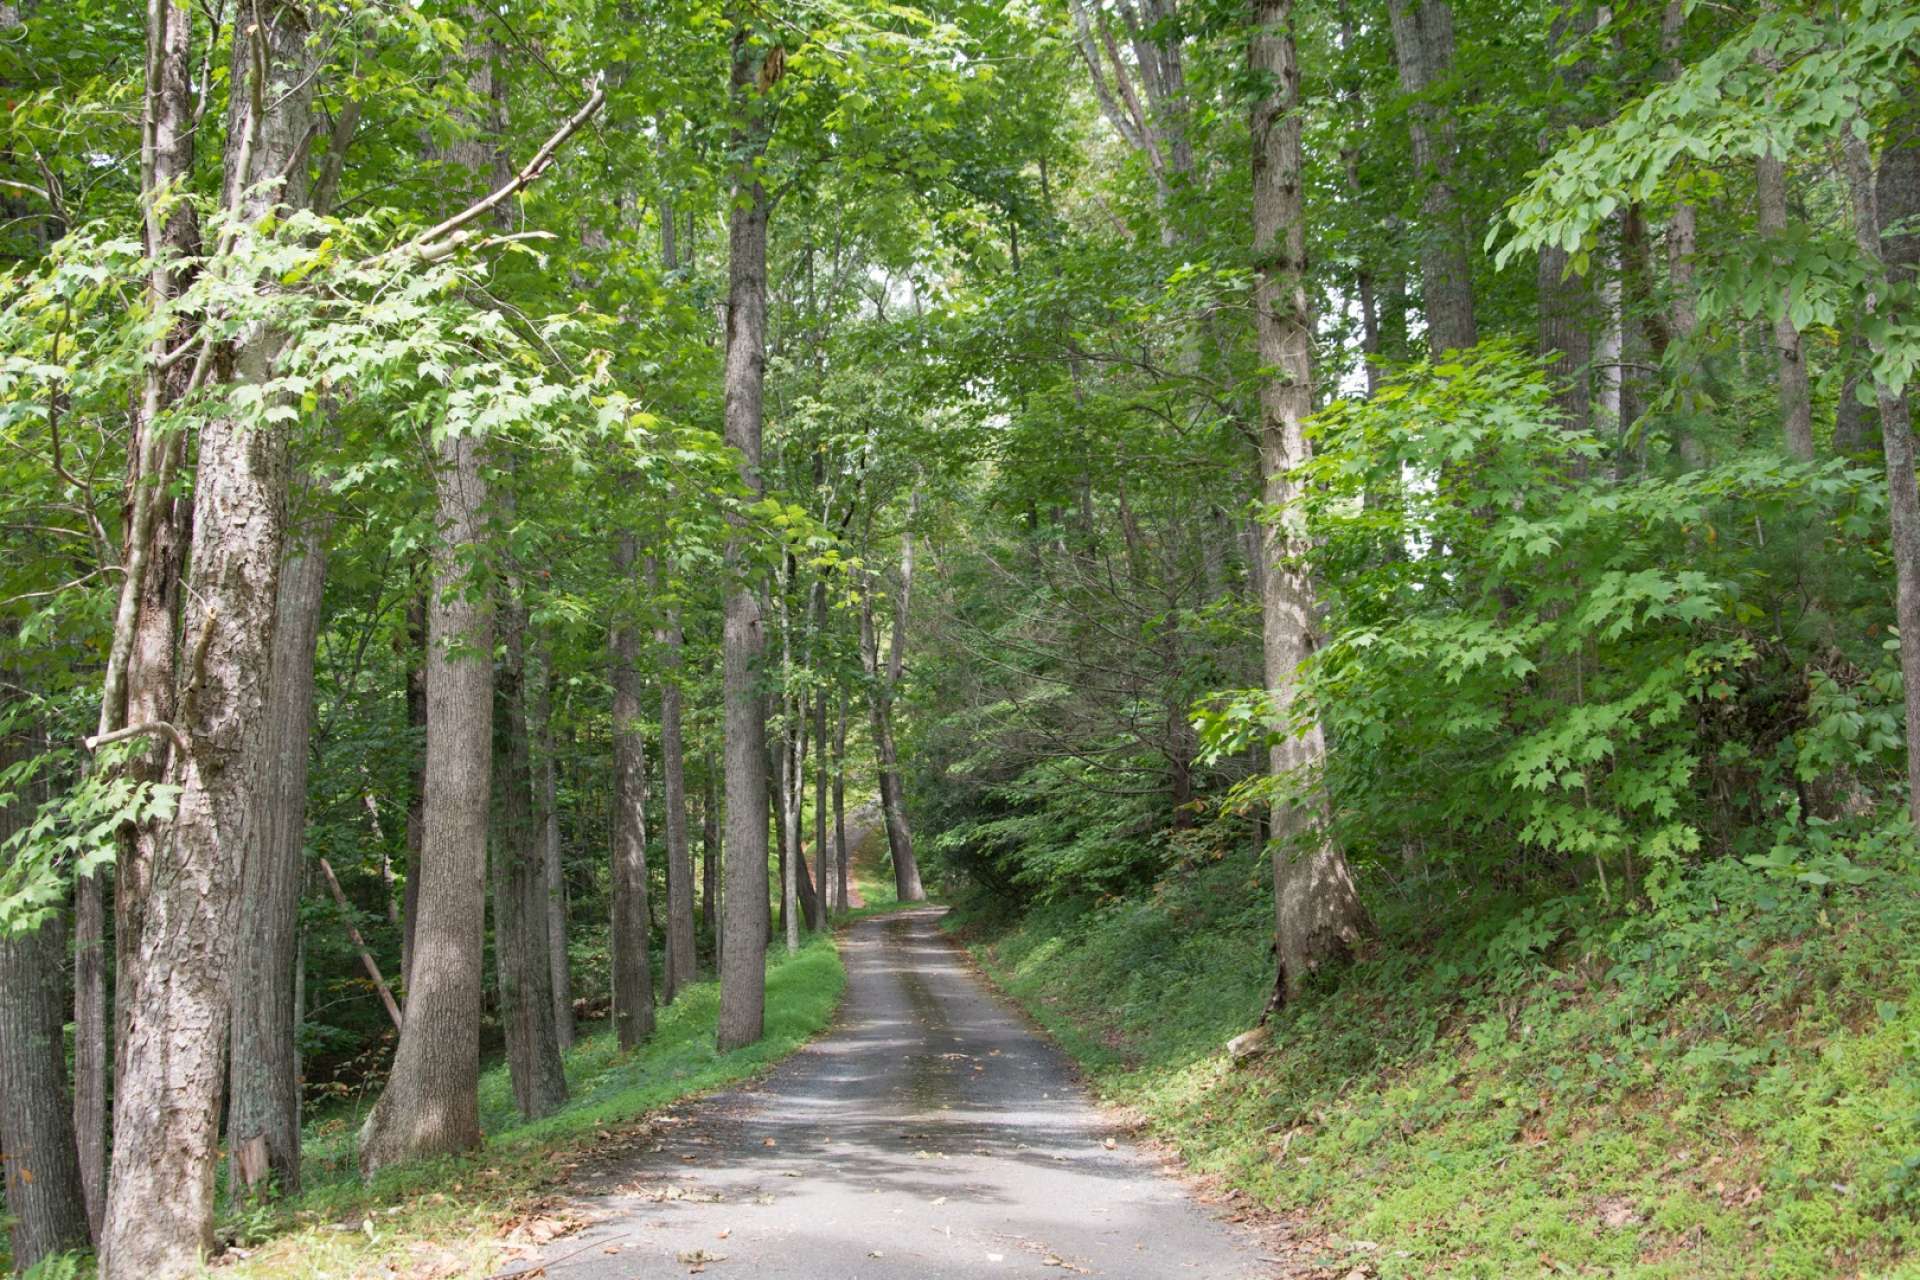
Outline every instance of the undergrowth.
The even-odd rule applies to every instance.
[[[1132,1108],[1191,1163],[1296,1220],[1319,1265],[1373,1277],[1567,1274],[1656,1277],[1920,1275],[1920,872],[1890,850],[1847,883],[1816,884],[1729,861],[1697,868],[1656,909],[1611,910],[1598,894],[1512,899],[1430,882],[1380,911],[1380,937],[1363,957],[1276,1017],[1268,1050],[1235,1066],[1223,1046],[1257,1019],[1271,983],[1266,869],[1240,860],[1172,874],[1149,898],[1044,905],[1019,920],[956,912],[986,969],[1078,1058],[1106,1099]]]

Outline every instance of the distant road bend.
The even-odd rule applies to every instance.
[[[507,1275],[540,1272],[559,1280],[621,1280],[694,1271],[762,1280],[929,1280],[1007,1274],[1076,1274],[1145,1280],[1187,1275],[1232,1280],[1275,1274],[1249,1234],[1212,1218],[1144,1155],[1111,1138],[1062,1058],[985,988],[937,926],[939,910],[927,908],[861,922],[842,941],[850,982],[837,1026],[751,1089],[723,1094],[683,1110],[656,1150],[630,1156],[595,1180],[594,1225],[546,1247]]]

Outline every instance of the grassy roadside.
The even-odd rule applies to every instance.
[[[1331,988],[1283,1012],[1267,1052],[1236,1067],[1222,1047],[1256,1018],[1268,987],[1267,906],[1257,868],[1226,863],[1172,877],[1148,900],[1044,906],[1015,922],[959,913],[954,921],[989,974],[1058,1038],[1108,1101],[1130,1108],[1195,1168],[1298,1220],[1303,1263],[1341,1277],[1580,1275],[1655,1277],[1920,1276],[1920,873],[1884,865],[1864,885],[1819,890],[1770,880],[1738,865],[1701,868],[1681,898],[1625,917],[1582,895],[1529,903],[1454,892],[1443,903],[1383,910],[1380,942]]]
[[[776,956],[769,963],[765,1038],[750,1047],[721,1055],[712,1046],[719,993],[717,982],[698,984],[661,1012],[656,1036],[632,1054],[619,1053],[609,1027],[586,1035],[566,1058],[573,1101],[560,1112],[530,1124],[518,1120],[504,1063],[487,1070],[481,1085],[482,1120],[489,1137],[479,1153],[404,1166],[362,1184],[354,1169],[354,1137],[369,1102],[325,1116],[308,1132],[304,1166],[308,1187],[294,1203],[236,1215],[222,1229],[246,1255],[222,1270],[230,1276],[284,1280],[334,1280],[349,1277],[476,1277],[488,1275],[511,1243],[536,1243],[565,1224],[552,1214],[556,1190],[593,1148],[637,1127],[650,1111],[752,1075],[793,1051],[828,1023],[844,988],[844,973],[831,939],[818,936],[792,957]]]

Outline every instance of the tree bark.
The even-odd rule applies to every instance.
[[[846,767],[846,745],[848,714],[846,693],[843,688],[839,694],[834,744],[833,805],[838,893],[839,906],[843,911],[851,909],[850,892],[849,853],[845,823],[844,798]]]
[[[709,753],[703,760],[702,823],[702,866],[703,888],[701,904],[702,921],[712,942],[714,970],[718,971],[720,950],[719,873],[720,846],[719,829],[719,814],[715,783],[718,772]]]
[[[1571,255],[1557,243],[1540,249],[1536,275],[1538,350],[1542,356],[1558,357],[1551,373],[1556,383],[1554,401],[1568,430],[1577,434],[1593,429],[1592,367],[1595,357],[1594,318],[1599,300],[1587,277],[1573,272]],[[1556,56],[1571,38],[1586,31],[1593,18],[1567,10],[1552,20],[1548,50]],[[1583,62],[1568,68],[1554,67],[1553,76],[1576,88],[1585,83],[1591,73]],[[1543,153],[1552,147],[1552,132],[1543,129],[1540,141]],[[1565,127],[1564,113],[1555,111],[1549,121],[1553,126]]]
[[[260,1180],[271,1177],[280,1196],[297,1195],[300,1185],[300,1094],[295,1036],[298,1015],[293,1003],[296,938],[304,862],[309,741],[313,719],[315,648],[320,628],[331,518],[323,514],[310,520],[283,567],[273,623],[273,666],[267,701],[262,783],[258,797],[253,843],[243,869],[236,970],[244,978],[234,986],[228,1122],[229,1193],[238,1200],[261,1189]]]
[[[218,416],[201,427],[183,630],[185,662],[174,722],[191,747],[170,757],[165,780],[177,790],[173,819],[135,832],[120,896],[125,927],[120,934],[119,1039],[114,1110],[114,1148],[101,1241],[102,1280],[190,1276],[211,1246],[218,1129],[225,1075],[233,941],[245,855],[258,802],[287,490],[287,438],[281,429]],[[302,153],[310,125],[313,56],[305,7],[284,1],[261,6],[247,39],[236,43],[228,137],[243,140],[228,163],[225,200],[241,226],[255,225],[275,208],[300,207],[307,195]],[[232,382],[259,385],[269,378],[282,338],[257,323],[234,341],[221,373]],[[284,173],[278,192],[255,185]]]
[[[1771,324],[1784,444],[1788,455],[1799,461],[1811,461],[1814,456],[1810,386],[1801,336],[1788,311],[1792,300],[1790,289],[1780,300],[1780,314]],[[1756,160],[1756,228],[1764,241],[1773,242],[1784,236],[1787,227],[1786,172],[1783,159],[1765,154]]]
[[[726,823],[722,988],[715,1043],[723,1052],[761,1039],[764,1027],[768,824],[765,702],[758,686],[765,649],[763,612],[757,589],[749,579],[748,528],[739,513],[729,513],[730,531],[725,554],[727,585],[723,637],[726,762]],[[726,443],[739,452],[742,481],[751,499],[763,493],[760,468],[766,352],[768,198],[756,167],[767,146],[770,129],[761,82],[768,63],[765,51],[756,48],[744,19],[734,12],[730,73],[731,150],[735,156],[729,224],[729,289],[726,313],[724,422]]]
[[[483,994],[485,887],[493,724],[493,622],[485,588],[474,581],[476,553],[486,540],[487,483],[482,473],[480,440],[464,435],[441,441],[436,476],[436,517],[439,528],[429,604],[425,681],[428,730],[424,765],[422,842],[411,975],[402,1034],[387,1084],[359,1136],[359,1162],[364,1175],[403,1161],[469,1150],[481,1142],[478,1114],[479,1033]]]
[[[427,622],[427,592],[417,592],[410,598],[407,615],[407,669],[405,695],[409,727],[416,734],[415,763],[410,772],[410,791],[406,831],[406,881],[403,893],[403,920],[401,944],[400,981],[404,993],[409,987],[419,909],[421,858],[425,827],[425,747],[428,737],[426,684]]]
[[[1916,477],[1913,436],[1907,399],[1877,377],[1874,386],[1882,433],[1882,445],[1889,488],[1890,540],[1896,580],[1896,608],[1900,662],[1903,677],[1909,820],[1920,830],[1920,487]],[[1897,256],[1891,264],[1882,241],[1874,175],[1865,141],[1849,130],[1844,144],[1857,250],[1870,272],[1863,308],[1875,357],[1886,355],[1881,325],[1894,329],[1900,320],[1890,303],[1892,276],[1889,266],[1910,270],[1913,262],[1908,245],[1897,245]]]
[[[96,1242],[104,1223],[107,1164],[106,1135],[107,1103],[106,1081],[112,1054],[108,1034],[105,944],[106,899],[104,870],[76,880],[74,922],[74,1071],[73,1124],[76,1136],[80,1173],[91,1232]]]
[[[50,1255],[89,1247],[91,1232],[66,1079],[64,974],[65,934],[58,914],[30,931],[0,934],[0,1139],[7,1211],[12,1221],[11,1260],[23,1272]],[[0,847],[33,819],[37,787],[0,808]],[[30,735],[15,733],[0,741],[0,768],[22,761],[38,750]]]
[[[551,974],[543,833],[536,817],[526,692],[527,642],[527,607],[516,575],[508,574],[499,611],[503,656],[497,672],[494,728],[499,824],[494,845],[494,921],[500,1007],[515,1103],[524,1118],[535,1119],[559,1110],[569,1095],[555,1021]]]
[[[1408,119],[1412,157],[1425,223],[1419,255],[1423,305],[1428,327],[1428,346],[1435,358],[1446,351],[1473,346],[1477,340],[1469,233],[1456,186],[1456,140],[1451,113],[1434,98],[1435,87],[1452,75],[1454,50],[1453,20],[1449,0],[1389,0],[1389,19],[1401,89],[1415,101]]]
[[[668,868],[667,972],[669,978],[663,999],[668,1003],[697,979],[694,888],[688,829],[688,811],[684,772],[682,664],[682,634],[677,609],[669,608],[656,636],[662,656],[661,731],[661,765],[665,807],[666,852]]]
[[[552,699],[553,672],[551,654],[542,653],[533,704],[534,731],[539,743],[539,809],[544,887],[543,908],[547,931],[550,984],[557,1042],[563,1053],[573,1047],[576,1037],[568,944],[567,894],[562,864]]]
[[[911,574],[910,533],[907,550],[903,551],[903,566],[906,576],[898,601],[889,661],[884,670],[880,664],[871,589],[862,596],[862,648],[869,674],[869,699],[881,804],[895,873],[898,900],[908,903],[926,900],[912,845],[892,723],[892,699],[904,663],[904,632]]]
[[[614,1018],[621,1049],[634,1048],[652,1035],[656,1024],[649,953],[650,915],[645,816],[646,784],[639,687],[639,631],[632,619],[620,618],[611,629],[610,646],[612,656],[614,783],[612,847],[613,918],[611,939]],[[630,588],[637,562],[636,541],[632,531],[622,531],[617,542],[614,567],[617,583]]]
[[[1254,0],[1249,70],[1267,86],[1251,110],[1256,324],[1260,362],[1273,373],[1261,382],[1261,466],[1266,508],[1276,516],[1265,527],[1262,611],[1265,681],[1276,715],[1300,727],[1271,748],[1270,765],[1278,784],[1292,793],[1277,796],[1271,809],[1277,976],[1271,1009],[1296,996],[1318,966],[1349,953],[1361,940],[1369,924],[1346,860],[1330,838],[1328,802],[1318,774],[1325,752],[1318,717],[1297,715],[1299,668],[1313,650],[1315,588],[1305,569],[1306,534],[1297,509],[1294,469],[1309,458],[1304,422],[1311,409],[1311,327],[1304,284],[1305,250],[1299,75],[1292,0]]]
[[[814,845],[819,872],[811,924],[816,931],[826,928],[826,916],[833,908],[834,879],[832,873],[833,865],[827,843],[827,798],[829,763],[826,690],[823,684],[816,692],[814,718],[814,751],[816,758],[814,789]]]

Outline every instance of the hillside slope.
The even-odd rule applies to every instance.
[[[1920,1274],[1920,941],[1920,878],[1911,869],[1855,868],[1859,885],[1816,884],[1731,863],[1708,865],[1658,909],[1608,910],[1597,893],[1520,902],[1426,885],[1382,916],[1379,942],[1344,974],[1276,1017],[1269,1049],[1235,1066],[1222,1047],[1258,1017],[1269,981],[1263,869],[1235,861],[1175,873],[1147,900],[1052,904],[1014,922],[957,914],[984,967],[1081,1061],[1104,1098],[1132,1109],[1192,1165],[1293,1219],[1316,1264],[1339,1276],[1884,1276]]]

